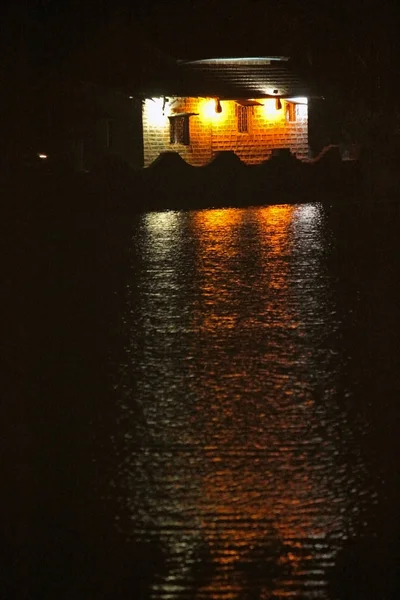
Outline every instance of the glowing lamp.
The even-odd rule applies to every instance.
[[[222,101],[219,100],[214,97],[206,99],[200,99],[198,106],[200,115],[203,122],[218,126],[225,122],[228,117],[230,113],[230,109],[229,102],[223,105]],[[220,108],[217,108],[219,104]]]
[[[168,122],[164,112],[165,110],[165,104],[163,98],[152,98],[145,100],[145,104],[147,115],[149,125],[154,126],[164,126]]]
[[[37,155],[40,159],[45,160],[48,158],[48,155],[43,153],[38,153]]]

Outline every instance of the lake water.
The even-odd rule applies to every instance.
[[[127,596],[160,599],[266,599],[273,598],[344,599],[396,597],[394,579],[398,548],[398,434],[400,300],[398,234],[400,221],[397,209],[333,211],[319,203],[219,210],[151,212],[138,217],[132,232],[131,269],[127,279],[122,319],[124,354],[114,371],[117,418],[107,426],[113,451],[109,493],[115,505],[114,526],[122,537],[148,547],[145,591]]]
[[[331,600],[398,600],[397,577],[399,557],[400,255],[399,248],[400,204],[329,206],[325,203],[213,210],[150,212],[121,220],[119,211],[50,211],[29,197],[2,223],[5,327],[2,343],[5,366],[2,375],[2,521],[0,532],[0,598],[24,600],[259,600],[287,598]]]

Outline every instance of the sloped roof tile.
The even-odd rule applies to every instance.
[[[182,96],[217,97],[224,99],[278,97],[311,96],[312,92],[309,85],[300,78],[290,67],[288,59],[284,57],[252,57],[248,58],[225,58],[190,61],[178,61],[176,68],[165,77],[163,82],[159,82],[157,87],[159,92],[168,95]]]

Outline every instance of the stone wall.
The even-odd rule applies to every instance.
[[[300,159],[308,158],[308,113],[307,104],[291,104],[283,100],[281,109],[276,110],[275,99],[262,99],[258,101],[260,105],[248,107],[248,131],[244,133],[238,132],[238,104],[234,101],[221,101],[222,112],[215,112],[215,100],[202,98],[170,98],[166,103],[160,98],[145,100],[143,108],[143,125],[144,165],[147,166],[153,162],[162,151],[177,151],[190,165],[199,166],[209,163],[218,151],[232,150],[247,164],[257,164],[269,158],[274,148],[290,148],[291,152]],[[194,113],[190,118],[190,145],[170,144],[170,122],[168,117],[183,113]],[[289,110],[291,114],[289,121]]]

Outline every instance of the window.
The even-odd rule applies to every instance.
[[[286,121],[291,122],[296,121],[296,106],[295,104],[290,102],[286,102],[286,109],[285,107],[286,115]]]
[[[249,108],[248,106],[244,106],[238,105],[237,108],[237,120],[238,132],[241,133],[248,133],[249,129]]]
[[[169,117],[170,125],[170,144],[180,144],[189,145],[190,141],[189,128],[189,114],[186,115],[172,116]]]

